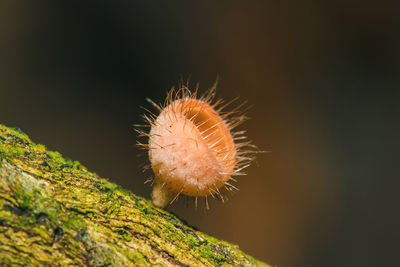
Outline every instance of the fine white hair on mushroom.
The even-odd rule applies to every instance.
[[[157,104],[147,99],[152,104],[159,114],[157,115],[146,109],[147,114],[142,115],[147,124],[134,126],[139,135],[148,138],[148,143],[136,143],[148,151],[151,168],[154,172],[152,198],[153,204],[158,207],[164,208],[182,195],[195,197],[195,206],[197,207],[197,197],[205,197],[206,207],[209,208],[207,196],[211,196],[225,202],[227,198],[222,193],[222,187],[229,191],[239,190],[233,184],[235,176],[245,175],[243,170],[249,166],[258,150],[245,135],[246,131],[235,131],[235,128],[248,118],[244,115],[248,110],[243,108],[244,103],[229,111],[224,110],[237,99],[227,102],[221,99],[214,101],[216,90],[216,84],[202,95],[198,97],[198,88],[192,93],[186,86],[182,85],[176,91],[173,87],[169,92],[163,104]],[[150,128],[149,132],[141,128]]]

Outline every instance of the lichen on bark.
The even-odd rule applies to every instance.
[[[47,150],[45,146],[32,142],[27,135],[19,130],[0,125],[0,266],[150,266],[154,265],[203,266],[269,266],[240,251],[238,246],[214,238],[192,228],[168,212],[154,207],[150,202],[89,171],[78,162],[63,157],[60,153]]]

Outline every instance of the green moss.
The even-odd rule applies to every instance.
[[[20,209],[26,210],[27,209],[30,207],[30,202],[31,196],[28,195],[20,188],[15,191],[14,197],[16,200]]]
[[[1,210],[0,211],[0,223],[1,221],[0,225],[6,221],[10,214],[10,212],[9,211]],[[3,205],[2,206],[3,208]]]
[[[8,147],[2,146],[0,144],[0,154],[4,155],[1,157],[6,157],[19,158],[23,156],[25,154],[26,150],[22,148],[18,147],[6,148]]]
[[[24,139],[30,142],[30,140],[27,134],[26,134],[18,127],[12,127],[14,128],[9,128],[13,130],[13,134],[22,139]]]
[[[98,182],[100,183],[96,183],[95,186],[97,189],[103,192],[109,193],[110,192],[114,192],[117,188],[118,190],[118,186],[109,182]]]
[[[57,209],[53,208],[48,208],[47,211],[46,215],[47,215],[50,221],[55,222],[58,220],[59,216],[59,211]]]
[[[44,145],[32,143],[24,133],[0,125],[0,175],[7,178],[0,180],[0,244],[7,244],[7,257],[0,253],[0,266],[8,261],[15,265],[43,266],[53,266],[59,263],[63,265],[119,266],[180,265],[215,265],[252,266],[259,263],[232,245],[208,236],[189,227],[175,216],[166,211],[155,208],[151,202],[128,191],[89,171],[77,161],[65,158],[58,152],[48,151]],[[16,229],[15,233],[5,235],[4,233]]]
[[[137,266],[148,266],[150,265],[143,256],[142,254],[135,252],[137,253],[127,252],[129,253],[128,256],[129,259],[137,264]]]
[[[42,144],[36,144],[34,147],[37,149],[41,150],[46,151],[46,146]]]
[[[75,214],[71,214],[64,223],[64,227],[76,230],[80,230],[80,229],[84,228],[85,224],[82,218],[81,218]]]
[[[47,151],[47,155],[50,161],[50,162],[53,167],[60,167],[64,165],[66,163],[64,158],[63,158],[59,152],[49,151]]]

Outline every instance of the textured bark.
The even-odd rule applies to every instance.
[[[0,266],[146,266],[150,265],[211,266],[217,265],[250,266],[269,266],[238,250],[237,246],[211,237],[186,225],[176,217],[166,211],[156,208],[148,201],[129,192],[89,171],[78,162],[63,158],[58,152],[48,151],[45,146],[33,143],[28,136],[17,129],[13,129],[0,125]]]

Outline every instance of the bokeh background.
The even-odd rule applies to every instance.
[[[149,108],[145,96],[159,103],[172,86],[190,77],[192,87],[199,83],[201,92],[208,89],[219,76],[218,97],[230,100],[237,96],[255,106],[250,111],[251,120],[242,127],[259,148],[273,153],[259,155],[257,163],[248,169],[248,176],[239,177],[237,185],[240,189],[224,204],[214,200],[209,211],[205,211],[203,206],[195,210],[193,204],[181,200],[168,209],[190,224],[211,235],[238,244],[241,249],[257,258],[279,266],[398,266],[399,236],[399,161],[400,11],[399,4],[381,1],[217,1],[82,1],[7,1],[0,2],[0,124],[19,127],[35,141],[83,163],[91,170],[146,198],[150,197],[150,186],[142,184],[152,173],[142,173],[141,166],[147,155],[135,147],[136,137],[131,124],[141,123],[142,106]]]

